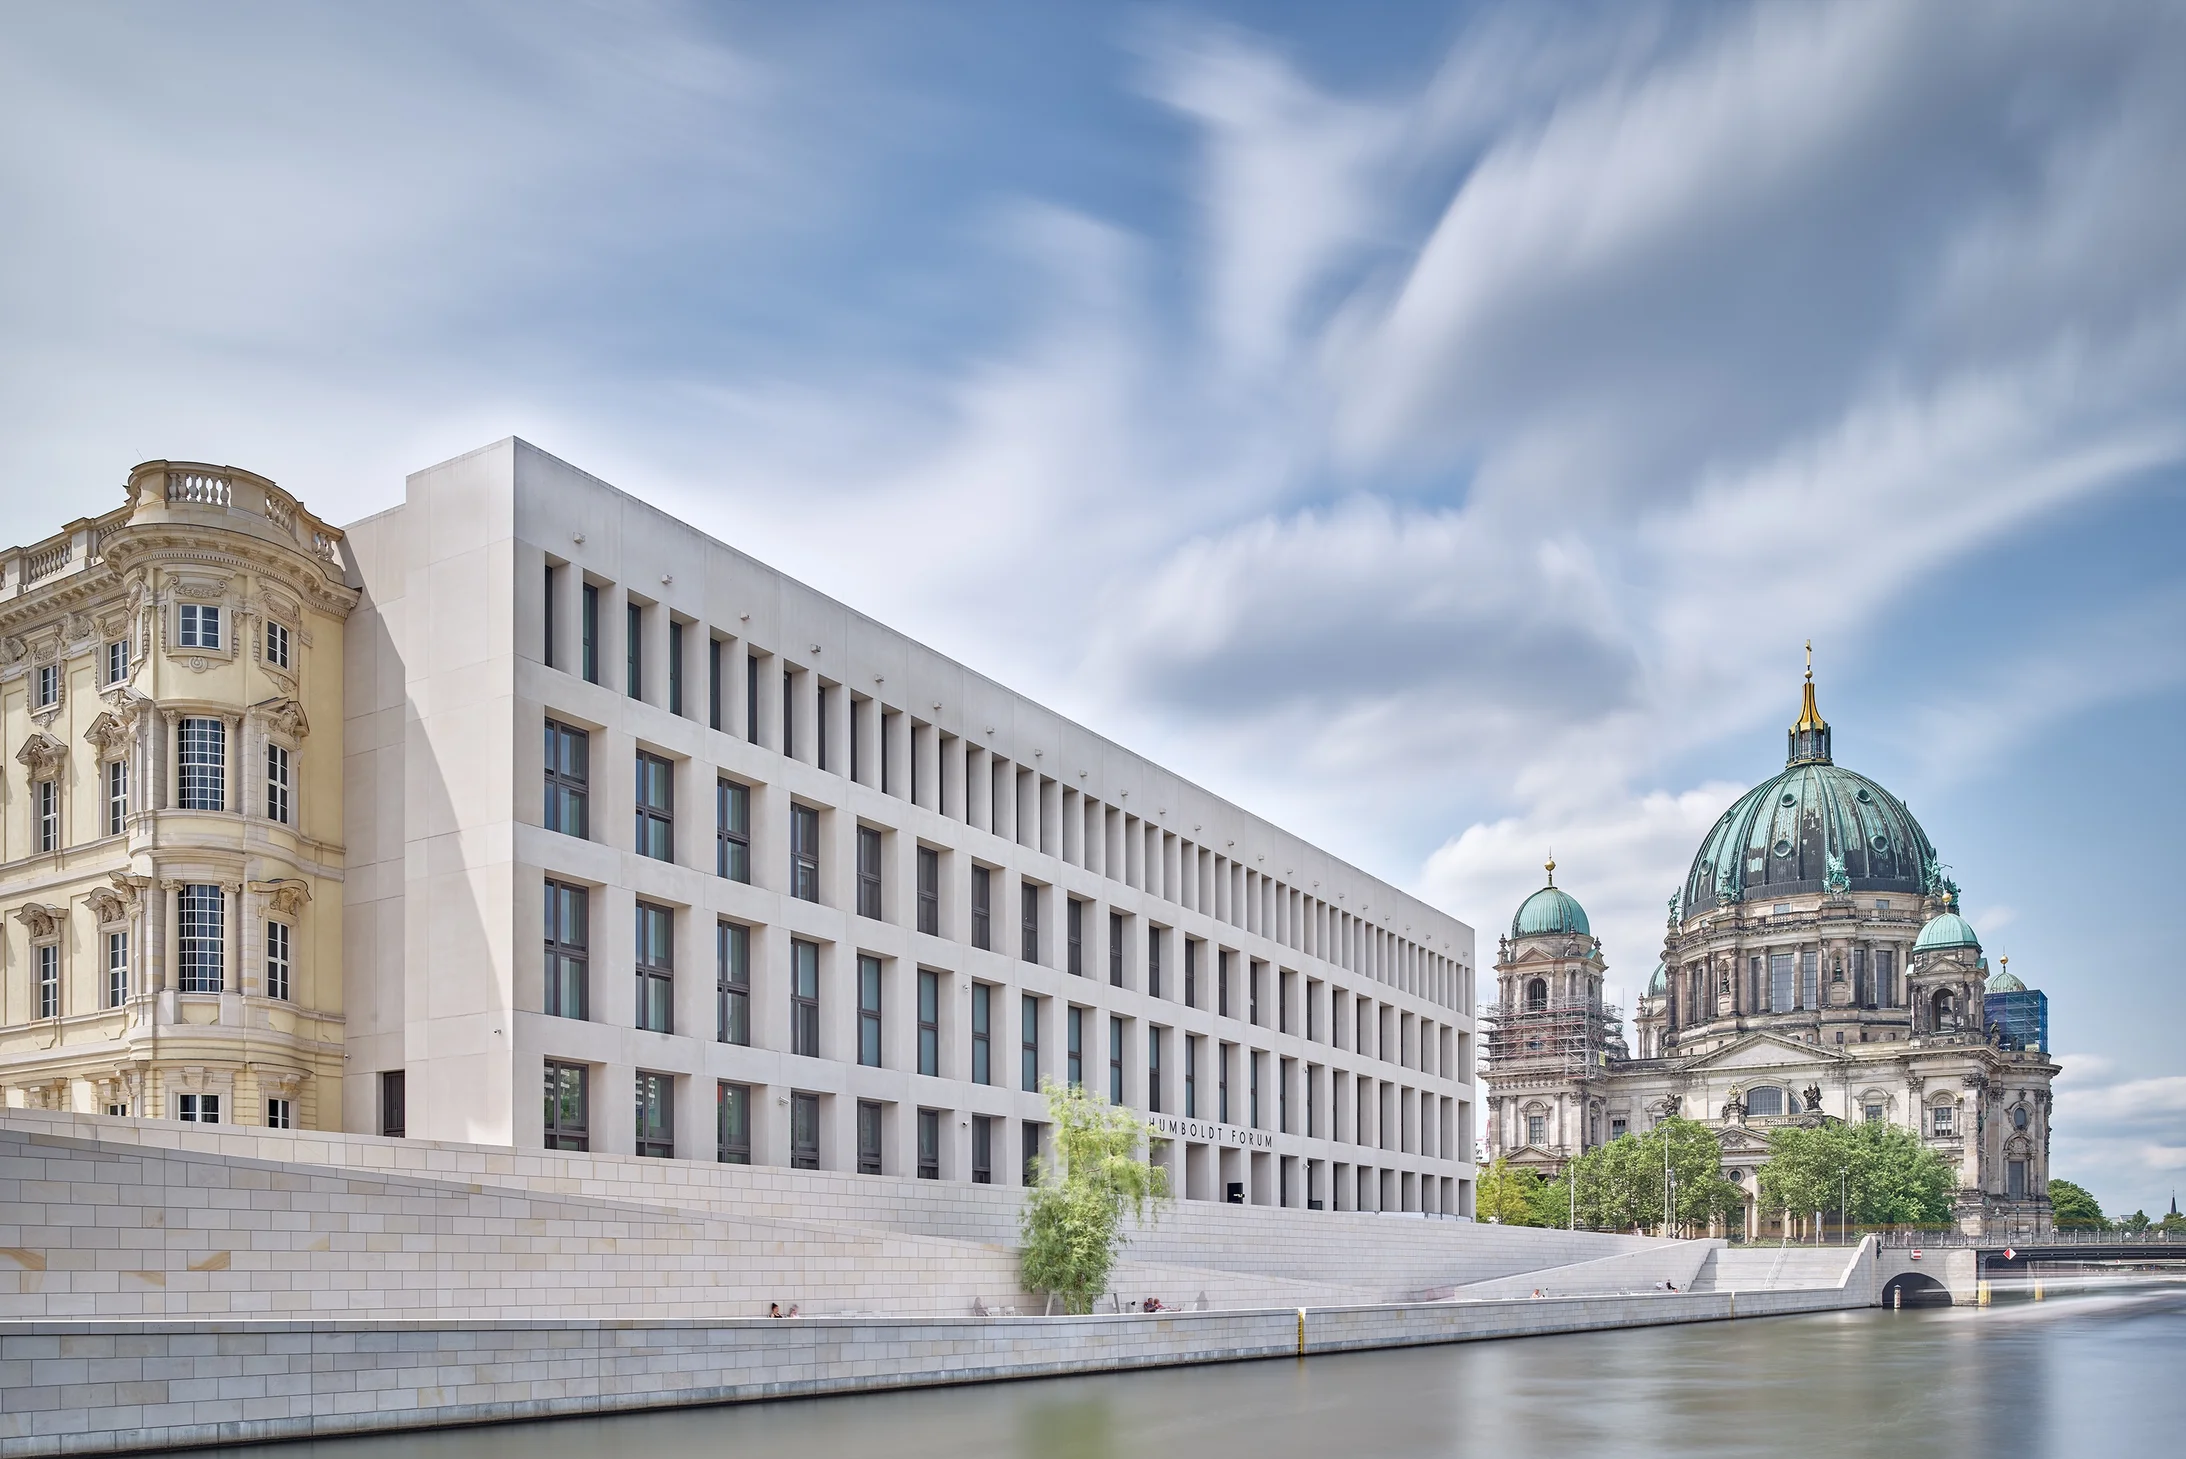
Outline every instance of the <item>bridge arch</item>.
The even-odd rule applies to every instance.
[[[1881,1306],[1891,1309],[1927,1307],[1946,1307],[1953,1304],[1952,1294],[1942,1282],[1924,1273],[1908,1272],[1892,1277],[1883,1289]]]

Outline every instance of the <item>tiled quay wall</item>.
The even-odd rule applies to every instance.
[[[710,1403],[1690,1322],[1867,1305],[1866,1291],[1813,1290],[1754,1294],[1711,1293],[1076,1318],[919,1318],[704,1322],[373,1325],[352,1323],[28,1324],[0,1327],[0,1457],[81,1454],[362,1433]]]
[[[0,1115],[0,1246],[19,1250],[23,1260],[0,1259],[0,1316],[355,1315],[420,1318],[475,1313],[483,1303],[501,1317],[595,1318],[753,1315],[777,1299],[828,1311],[969,1312],[974,1299],[1020,1306],[1013,1249],[1021,1191],[884,1177],[717,1165],[10,1110]],[[1120,1294],[1227,1306],[1378,1301],[1663,1245],[1639,1238],[1517,1229],[1366,1213],[1316,1212],[1178,1202],[1132,1239],[1115,1283]]]

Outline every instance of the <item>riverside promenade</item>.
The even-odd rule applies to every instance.
[[[1169,1312],[1044,1317],[1014,1275],[1015,1191],[883,1178],[6,1111],[0,1131],[0,1456],[117,1452],[1283,1356],[1868,1306],[1875,1302],[1874,1248],[1784,1253],[1602,1234],[1527,1230],[1398,1216],[1179,1203],[1135,1236],[1115,1281],[1120,1297],[1158,1296]],[[803,1314],[783,1321],[764,1316],[776,1301]]]

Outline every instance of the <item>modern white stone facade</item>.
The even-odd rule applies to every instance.
[[[346,627],[345,752],[347,1062],[342,1127],[473,1142],[1017,1184],[1041,1131],[1040,1079],[1075,1080],[1150,1115],[1168,1137],[1156,1149],[1186,1199],[1470,1214],[1473,931],[1462,923],[521,441],[508,440],[411,476],[403,505],[349,527],[345,547],[361,598]]]

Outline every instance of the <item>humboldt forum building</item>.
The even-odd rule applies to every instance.
[[[1008,1185],[1025,1182],[1046,1138],[1043,1081],[1075,1082],[1148,1116],[1177,1193],[1194,1202],[1467,1215],[1472,1211],[1474,933],[1455,919],[527,444],[510,439],[410,476],[400,505],[339,529],[269,480],[234,468],[155,460],[132,470],[119,507],[0,556],[0,683],[6,783],[0,835],[0,1084],[16,1109]]]

